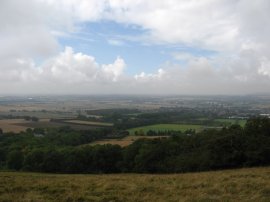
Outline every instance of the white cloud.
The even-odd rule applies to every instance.
[[[108,44],[115,46],[123,46],[125,43],[123,41],[114,39],[109,39],[107,40]]]
[[[261,76],[262,75],[270,77],[270,60],[266,58],[262,58],[261,63],[261,65],[259,69],[258,68],[258,72]]]
[[[75,53],[71,47],[66,47],[65,50],[55,57],[50,59],[40,66],[41,74],[40,76],[47,80],[51,80],[53,82],[66,84],[64,83],[74,84],[78,83],[78,84],[82,83],[103,82],[113,82],[117,81],[119,77],[123,74],[123,71],[126,65],[123,59],[119,57],[111,64],[106,64],[100,65],[96,62],[94,57],[92,56],[80,53]]]
[[[172,54],[173,58],[177,60],[181,60],[186,61],[187,60],[191,60],[195,58],[192,54],[184,52],[173,52]]]
[[[58,47],[58,43],[56,39],[50,34],[50,26],[46,22],[46,5],[42,5],[38,4],[31,0],[27,1],[3,0],[0,4],[0,47],[0,57],[5,59],[11,57],[11,58],[20,57],[47,57],[53,54],[57,51]]]
[[[270,68],[268,59],[262,58],[252,57],[253,53],[249,51],[244,51],[240,57],[236,57],[229,60],[222,58],[211,59],[202,57],[195,57],[188,61],[187,66],[183,66],[175,64],[166,63],[154,73],[148,73],[142,72],[133,76],[128,76],[124,74],[125,62],[122,58],[118,57],[115,61],[110,64],[98,64],[93,56],[80,53],[75,53],[72,48],[66,46],[65,50],[58,55],[47,60],[42,64],[38,66],[30,59],[22,58],[18,58],[11,63],[9,65],[0,76],[0,91],[3,93],[18,93],[22,92],[31,93],[112,93],[151,93],[168,94],[172,93],[191,94],[243,94],[253,92],[268,92],[270,84],[269,76]],[[215,63],[221,63],[223,68],[216,68]],[[237,66],[241,63],[241,67]]]
[[[38,93],[40,89],[47,87],[52,90],[51,93],[61,91],[64,93],[76,93],[73,90],[81,85],[87,85],[81,89],[81,92],[88,92],[86,91],[90,86],[90,93],[92,85],[97,87],[104,84],[109,85],[119,80],[123,74],[124,69],[126,65],[124,60],[119,57],[111,64],[105,64],[101,65],[96,62],[94,57],[92,56],[80,53],[75,53],[71,47],[66,47],[65,50],[58,55],[47,60],[38,67],[31,59],[18,58],[9,64],[8,68],[2,70],[0,77],[0,91],[3,93],[8,93],[10,89],[2,88],[2,87],[9,83],[12,87],[15,84],[25,86],[25,93],[30,89],[35,93]],[[15,94],[19,92],[15,89],[13,89]]]
[[[122,58],[118,57],[113,64],[103,65],[102,66],[102,71],[106,77],[112,78],[112,79],[114,82],[118,80],[117,79],[123,74],[124,69],[126,65],[124,60]]]
[[[139,36],[136,40],[142,40],[146,43],[169,43],[186,45],[192,47],[233,53],[238,52],[244,49],[254,49],[256,50],[270,53],[269,47],[270,43],[269,37],[270,31],[269,12],[270,6],[270,2],[266,0],[249,1],[243,0],[206,0],[202,1],[192,0],[171,0],[167,1],[159,0],[123,0],[79,0],[61,0],[57,1],[47,0],[35,0],[50,9],[49,19],[53,19],[49,26],[64,28],[71,30],[76,31],[75,27],[79,26],[80,22],[90,22],[102,20],[110,20],[140,27],[146,31],[144,36]],[[108,39],[108,43],[115,45],[120,45],[119,40]],[[127,35],[125,39],[133,38]]]
[[[65,50],[56,57],[46,62],[41,68],[43,70],[42,74],[46,76],[45,78],[53,79],[56,81],[60,81],[68,83],[78,83],[90,81],[96,78],[98,70],[98,65],[95,61],[95,59],[91,56],[85,55],[81,53],[74,53],[72,48],[70,47],[66,47]]]
[[[160,68],[161,69],[158,69],[157,73],[151,74],[153,73],[147,74],[144,72],[139,73],[141,74],[137,74],[133,77],[138,81],[148,81],[159,80],[163,79],[164,75],[165,77],[166,72],[164,70]]]
[[[1,0],[0,8],[0,93],[34,92],[39,93],[111,93],[115,92],[128,93],[182,93],[217,94],[236,93],[268,92],[270,85],[270,1],[266,0],[247,1],[243,0],[206,0],[202,1],[194,0],[155,0],[58,0],[31,0],[27,1]],[[64,51],[59,53],[60,46],[58,42],[58,37],[70,37],[69,34],[80,30],[80,23],[109,20],[121,23],[138,26],[147,32],[137,40],[148,43],[183,45],[192,49],[205,49],[217,51],[219,53],[211,58],[199,57],[183,52],[176,52],[171,55],[176,59],[185,61],[187,65],[183,66],[170,63],[166,63],[153,73],[148,73],[143,72],[129,76],[125,74],[126,63],[120,56],[110,64],[99,64],[93,56],[74,52],[72,48],[67,47]],[[113,38],[107,40],[108,44],[122,46],[123,42]],[[37,59],[45,61],[40,64],[33,62]],[[125,41],[131,38],[133,36],[126,36]],[[92,40],[88,36],[86,40]]]

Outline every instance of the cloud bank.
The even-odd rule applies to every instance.
[[[128,93],[146,94],[150,93],[161,94],[239,94],[268,92],[270,85],[270,1],[266,0],[249,1],[243,0],[207,0],[203,1],[193,0],[171,0],[167,1],[159,0],[123,0],[80,0],[59,1],[47,0],[31,0],[27,1],[3,0],[0,5],[0,94],[29,93],[55,93],[68,94],[77,93],[84,94],[99,93],[103,94]],[[173,52],[171,61],[166,61],[157,68],[156,72],[139,72],[134,75],[127,74],[128,65],[123,58],[116,55],[115,60],[108,64],[102,64],[92,56],[84,53],[74,51],[72,47],[62,47],[58,39],[80,31],[82,23],[99,22],[108,20],[129,26],[134,25],[144,30],[143,35],[137,38],[138,43],[185,46],[195,49],[204,49],[214,51],[218,54],[208,57],[195,55],[183,51]],[[107,42],[116,46],[121,46],[118,40],[108,39]],[[180,64],[174,61],[183,61]]]

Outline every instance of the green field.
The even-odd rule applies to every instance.
[[[246,122],[246,120],[231,119],[227,119],[223,118],[225,119],[214,119],[211,124],[207,125],[191,124],[157,124],[146,126],[139,127],[133,128],[128,130],[130,134],[130,135],[134,135],[136,130],[138,132],[141,134],[143,133],[146,134],[148,130],[159,131],[171,131],[169,130],[177,131],[181,131],[183,132],[190,129],[193,129],[198,132],[199,131],[203,129],[210,128],[220,128],[224,126],[229,126],[233,124],[238,124],[243,127],[245,126]]]
[[[66,120],[68,121],[64,121],[64,123],[68,123],[82,125],[98,126],[105,127],[112,127],[113,125],[113,123],[101,122],[88,121],[76,120]]]
[[[240,126],[244,127],[246,123],[246,120],[232,119],[216,119],[213,121],[218,122],[225,125],[239,124]]]
[[[260,168],[230,170],[210,172],[165,175],[129,174],[91,175],[74,175],[46,174],[11,172],[0,172],[0,201],[11,202],[64,202],[68,201],[75,202],[90,202],[94,201],[105,202],[128,202],[153,201],[157,202],[172,201],[199,201],[203,202],[214,201],[247,201],[268,202],[270,197],[270,167]]]
[[[202,125],[184,124],[157,124],[153,125],[146,126],[134,128],[128,130],[130,134],[130,135],[134,135],[135,131],[138,131],[140,133],[148,133],[146,132],[150,130],[157,131],[168,131],[172,130],[175,131],[181,131],[183,132],[187,130],[192,129],[197,130],[195,131],[202,129],[203,127]]]

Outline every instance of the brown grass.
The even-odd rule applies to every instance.
[[[29,127],[26,127],[19,124],[21,124],[27,123],[29,122],[24,120],[24,119],[2,119],[4,120],[0,120],[0,128],[5,132],[13,132],[17,133],[23,131],[24,131]]]
[[[214,201],[246,201],[267,202],[270,198],[270,167],[265,168],[259,168],[232,170],[212,172],[164,175],[128,174],[96,175],[66,175],[48,174],[24,173],[0,172],[0,201],[13,202],[19,201],[24,202],[36,201],[41,202],[50,201],[54,202],[75,201],[81,201],[85,202],[94,201],[114,202],[119,201],[131,202],[136,201],[153,201],[157,202],[172,201],[199,201],[203,202]]]
[[[99,140],[92,143],[91,144],[91,145],[95,145],[99,144],[101,145],[108,144],[119,145],[123,147],[127,146],[131,144],[135,141],[139,139],[144,139],[142,138],[150,139],[163,138],[167,138],[167,136],[134,136],[130,135],[132,136],[128,136],[121,139],[109,139]]]
[[[4,132],[11,132],[18,133],[22,131],[24,131],[28,128],[34,128],[39,127],[43,125],[47,126],[51,124],[50,119],[40,119],[39,122],[35,122],[27,121],[23,119],[2,119],[4,120],[0,120],[0,128],[2,128]]]

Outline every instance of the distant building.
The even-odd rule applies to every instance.
[[[261,114],[259,115],[265,117],[270,118],[270,114]]]
[[[240,116],[231,116],[227,118],[232,119],[242,119],[243,120],[248,119],[248,117]]]
[[[34,134],[35,137],[44,137],[44,135],[42,134]]]

